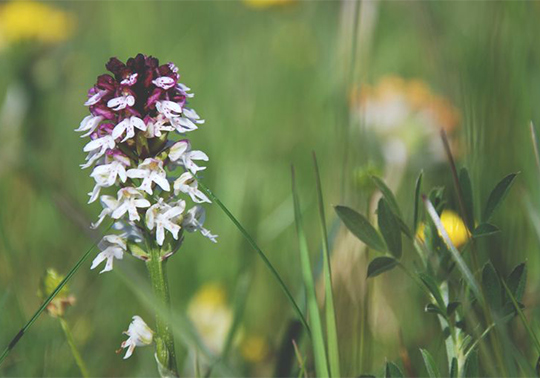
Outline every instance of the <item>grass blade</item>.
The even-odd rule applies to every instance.
[[[304,283],[306,291],[307,303],[312,326],[313,324],[312,335],[313,347],[316,373],[318,377],[328,377],[328,367],[323,333],[316,295],[308,248],[307,241],[303,230],[303,226],[299,200],[296,188],[294,168],[292,166],[292,187],[296,226],[299,242],[299,247],[302,269]]]
[[[325,219],[324,204],[320,174],[315,153],[313,153],[313,157],[316,180],[317,193],[321,231],[323,242],[322,246],[323,250],[325,289],[325,304],[326,326],[330,372],[331,376],[336,378],[341,376],[340,371],[339,348],[336,325],[336,319],[333,295],[333,290],[330,259],[327,228]]]
[[[258,246],[254,240],[240,223],[214,193],[207,188],[201,181],[198,181],[198,185],[213,202],[217,204],[239,230],[246,239],[250,245],[258,254],[274,277],[275,278],[288,299],[306,330],[310,338],[311,336],[311,331],[307,322],[298,305],[279,274],[262,250]]]
[[[529,336],[533,342],[538,354],[540,354],[540,342],[536,335],[531,328],[523,312],[514,295],[503,278],[501,282],[506,292],[507,296],[511,299],[512,303],[520,318]]]
[[[28,322],[23,327],[10,342],[3,352],[0,356],[0,367],[11,351],[39,317],[51,302],[79,269],[81,266],[88,258],[96,246],[98,242],[96,241],[77,262],[74,266],[56,288],[51,294],[43,303]],[[111,223],[105,232],[112,227]]]

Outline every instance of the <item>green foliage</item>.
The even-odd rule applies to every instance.
[[[335,209],[337,214],[346,226],[354,235],[368,246],[378,251],[386,251],[386,245],[378,232],[363,215],[348,207],[344,206],[336,206]]]
[[[367,273],[367,277],[374,277],[392,269],[398,265],[398,261],[391,257],[385,256],[377,257],[370,262],[368,266]]]
[[[384,377],[387,378],[404,378],[404,375],[398,366],[391,362],[387,362],[386,364]]]
[[[428,351],[424,349],[420,349],[424,362],[427,371],[430,378],[437,378],[441,377],[441,375],[435,361],[431,355]]]
[[[463,196],[463,203],[464,209],[466,213],[465,221],[467,222],[467,226],[470,231],[474,230],[475,226],[473,193],[471,180],[467,168],[463,167],[459,173],[459,184],[461,188],[461,192]]]
[[[396,217],[390,207],[385,198],[380,198],[378,205],[378,209],[377,213],[378,217],[378,223],[379,229],[383,236],[389,251],[396,259],[400,259],[402,254],[402,244],[400,227]]]
[[[504,177],[494,188],[488,198],[482,217],[482,222],[488,222],[492,217],[494,213],[501,204],[506,197],[518,173],[513,173]]]

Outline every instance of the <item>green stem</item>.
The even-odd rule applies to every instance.
[[[168,284],[166,272],[166,261],[162,261],[160,248],[155,247],[150,247],[150,258],[146,263],[149,273],[155,297],[157,301],[156,318],[156,327],[154,340],[156,344],[156,358],[159,364],[158,369],[161,375],[172,375],[178,377],[173,334],[172,329],[169,323],[170,313],[170,300]]]
[[[89,373],[85,363],[80,354],[75,344],[72,333],[67,323],[63,317],[58,317],[60,323],[65,335],[73,356],[79,369],[80,369],[81,373],[84,378],[89,378]]]

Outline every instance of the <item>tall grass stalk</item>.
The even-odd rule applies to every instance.
[[[71,330],[65,319],[63,317],[59,317],[58,319],[66,337],[68,343],[73,356],[80,371],[81,371],[81,375],[85,378],[88,378],[90,375],[85,363],[81,356],[75,343],[73,337]]]
[[[307,242],[303,229],[303,224],[300,205],[296,185],[294,167],[291,168],[292,178],[292,188],[295,214],[296,228],[299,241],[299,247],[302,270],[303,279],[306,291],[307,303],[312,326],[312,338],[316,373],[318,377],[328,377],[329,373],[324,339],[318,305],[316,295]]]
[[[303,314],[283,280],[275,268],[267,257],[254,240],[246,230],[228,209],[212,191],[211,191],[199,180],[198,182],[199,186],[212,201],[217,204],[239,230],[250,245],[258,254],[276,280],[294,309],[299,319],[305,328],[308,335],[311,339],[311,330]]]
[[[328,236],[325,218],[324,203],[319,169],[317,161],[316,155],[313,151],[313,157],[316,180],[319,212],[322,239],[325,291],[325,304],[326,326],[330,372],[332,377],[341,377],[340,369],[339,349],[336,325],[336,318],[334,302],[332,277],[329,250]]]

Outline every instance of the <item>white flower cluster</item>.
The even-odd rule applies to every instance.
[[[99,245],[101,251],[92,264],[92,270],[105,261],[103,272],[112,270],[114,259],[122,259],[125,253],[131,253],[129,243],[151,242],[168,251],[178,249],[182,239],[182,231],[193,232],[198,231],[215,243],[217,237],[204,227],[205,211],[200,204],[211,201],[198,187],[195,174],[207,168],[198,164],[209,160],[203,151],[192,150],[190,140],[184,139],[175,142],[167,138],[175,133],[182,135],[195,129],[204,122],[193,109],[188,108],[186,99],[192,97],[188,87],[178,82],[179,77],[177,68],[171,63],[161,66],[151,57],[136,58],[126,65],[113,58],[107,67],[115,76],[102,75],[95,86],[89,92],[87,105],[92,113],[84,119],[77,130],[91,139],[83,148],[88,155],[82,168],[94,167],[90,175],[95,181],[94,189],[89,193],[91,203],[99,198],[103,209],[97,221],[91,227],[96,228],[108,217],[115,221],[115,227],[121,233],[105,236]],[[184,171],[176,180],[167,174],[180,166]],[[112,190],[115,195],[101,194],[102,190]],[[132,253],[135,257],[146,258],[138,254]],[[195,202],[188,211],[189,202]],[[152,240],[144,240],[151,235]]]

